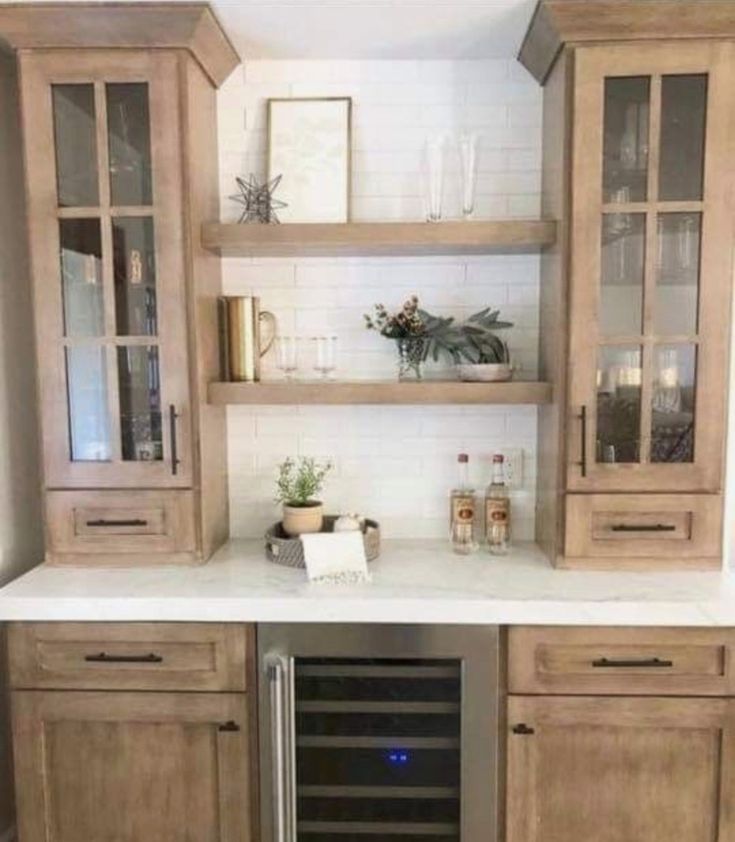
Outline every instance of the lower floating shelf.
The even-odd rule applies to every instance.
[[[209,385],[209,402],[218,405],[297,405],[301,404],[322,405],[357,405],[400,404],[405,405],[438,404],[543,404],[551,402],[552,388],[550,383],[522,381],[491,383],[428,380],[413,382],[388,381],[314,382],[266,382],[248,383],[214,382]]]

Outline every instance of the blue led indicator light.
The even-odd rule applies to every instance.
[[[391,764],[396,766],[403,765],[407,764],[409,760],[409,756],[407,751],[398,749],[396,750],[391,750],[388,754],[388,759]]]

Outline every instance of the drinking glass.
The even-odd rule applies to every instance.
[[[315,353],[314,369],[321,375],[324,380],[330,380],[336,367],[337,336],[319,336],[313,338]]]
[[[283,372],[286,380],[290,381],[295,379],[295,374],[298,368],[298,337],[294,336],[278,336],[275,341],[276,349],[276,367]]]
[[[459,142],[462,182],[462,215],[465,220],[471,220],[474,214],[474,210],[476,179],[479,136],[475,131],[460,135]]]
[[[446,138],[443,134],[427,139],[425,146],[423,158],[423,174],[426,214],[427,222],[439,222],[442,217],[442,206],[446,143]]]

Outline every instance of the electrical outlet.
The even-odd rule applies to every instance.
[[[523,484],[524,450],[521,448],[507,448],[502,451],[504,458],[504,464],[505,482],[509,489],[514,490],[522,488]]]

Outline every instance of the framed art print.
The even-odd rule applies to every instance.
[[[351,98],[268,99],[268,180],[282,174],[278,197],[288,206],[278,212],[281,222],[324,222],[337,223],[350,221],[351,129]]]

